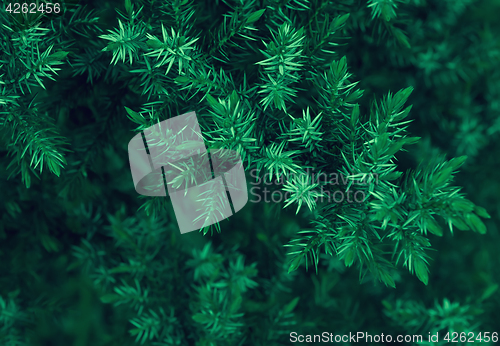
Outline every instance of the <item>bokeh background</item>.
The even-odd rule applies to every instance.
[[[445,332],[500,332],[500,294],[497,289],[500,276],[500,188],[499,162],[500,103],[500,0],[312,1],[256,1],[254,7],[298,8],[296,16],[351,14],[342,30],[338,30],[335,51],[338,57],[346,56],[349,71],[365,94],[358,100],[362,115],[369,112],[372,101],[411,85],[415,89],[407,102],[413,105],[408,132],[423,139],[397,155],[400,170],[415,169],[418,164],[444,154],[449,158],[465,155],[469,157],[454,180],[472,202],[485,208],[492,218],[484,220],[488,230],[484,236],[468,231],[447,232],[441,237],[430,237],[432,248],[428,286],[403,269],[397,272],[394,289],[368,277],[361,280],[357,267],[346,268],[341,260],[323,254],[317,270],[303,266],[288,274],[287,244],[300,231],[311,226],[312,213],[305,208],[296,215],[294,207],[283,209],[283,203],[248,203],[240,212],[219,224],[221,232],[180,234],[169,198],[143,198],[135,192],[129,168],[127,145],[137,125],[129,119],[125,107],[138,110],[150,101],[141,92],[153,83],[139,79],[126,62],[111,63],[112,51],[101,51],[110,42],[98,36],[119,28],[117,10],[127,14],[127,6],[142,7],[149,27],[159,28],[163,10],[182,8],[188,1],[67,1],[62,12],[46,18],[15,16],[6,12],[7,0],[1,8],[0,97],[2,141],[0,145],[0,346],[40,345],[89,346],[108,345],[291,345],[290,333],[319,334],[326,332],[340,335],[359,332],[396,335],[440,333],[442,343]],[[37,104],[26,109],[27,127],[35,120],[54,128],[63,137],[54,145],[67,162],[57,175],[51,170],[29,170],[30,159],[16,160],[8,126],[11,94],[19,95],[24,104]],[[11,61],[26,59],[27,46],[39,45],[45,49],[53,43],[56,50],[66,51],[53,82],[42,74],[45,89],[35,85],[29,91],[13,88],[11,79],[22,66]],[[207,11],[193,15],[220,17],[231,8],[226,2],[198,0],[190,3]],[[175,94],[163,111],[170,116],[191,106],[202,113],[205,106],[176,101]],[[12,53],[24,47],[18,58]]]

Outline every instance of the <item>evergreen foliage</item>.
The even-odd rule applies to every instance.
[[[61,1],[61,13],[12,13],[5,2],[0,10],[0,220],[2,277],[0,281],[0,345],[144,345],[161,346],[290,345],[292,332],[303,335],[330,333],[336,335],[363,332],[373,335],[423,335],[423,344],[445,344],[445,333],[491,333],[485,344],[497,343],[492,333],[499,332],[499,237],[497,225],[500,187],[496,173],[500,108],[500,25],[492,13],[500,9],[496,0],[339,0],[111,0]],[[134,191],[126,147],[133,136],[156,123],[195,110],[208,149],[234,149],[244,161],[249,190],[260,181],[279,202],[256,202],[253,193],[243,210],[218,224],[181,236],[169,198],[140,196]],[[193,174],[187,170],[175,183],[187,182]],[[429,343],[428,334],[440,333],[439,343]],[[354,193],[354,201],[334,198]]]

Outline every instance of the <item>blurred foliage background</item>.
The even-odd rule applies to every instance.
[[[374,335],[423,334],[440,332],[442,345],[446,332],[500,332],[499,256],[500,180],[497,172],[500,124],[500,0],[348,0],[178,1],[174,0],[108,1],[65,1],[61,14],[24,16],[6,12],[7,0],[1,9],[0,97],[2,136],[0,147],[0,267],[0,344],[7,346],[38,345],[291,345],[290,333],[342,335],[361,331]],[[391,288],[368,276],[361,279],[359,270],[345,265],[339,258],[322,254],[317,268],[301,266],[290,274],[286,244],[309,225],[315,211],[284,208],[284,203],[248,203],[241,211],[220,223],[221,232],[180,234],[169,198],[140,197],[135,191],[129,168],[127,147],[136,127],[125,108],[146,111],[163,84],[174,83],[159,74],[131,70],[128,53],[145,48],[133,40],[154,28],[156,37],[161,37],[161,25],[172,26],[179,32],[206,33],[201,40],[210,54],[224,60],[224,53],[209,47],[218,47],[210,17],[223,30],[222,15],[239,6],[250,11],[282,11],[293,23],[301,19],[313,24],[315,16],[349,15],[344,26],[335,33],[335,58],[346,57],[348,68],[364,94],[357,101],[361,114],[369,113],[373,103],[388,93],[412,86],[409,133],[423,139],[396,155],[398,168],[415,170],[420,162],[430,162],[440,155],[469,157],[454,178],[469,200],[485,208],[491,218],[483,220],[488,230],[483,236],[471,231],[445,231],[442,237],[431,236],[432,249],[427,286],[403,269],[392,274],[397,288]],[[244,54],[231,44],[225,54],[237,66],[259,62],[255,41],[239,39]],[[181,91],[159,98],[163,113],[173,116],[190,107],[203,112],[206,107],[180,97]],[[143,26],[126,26],[120,43],[103,37],[111,30],[119,31],[126,18],[132,23],[146,19]],[[294,102],[301,108],[308,104],[307,90],[300,90]],[[17,143],[7,126],[16,120],[19,135]],[[42,173],[30,158],[44,157]],[[200,16],[200,26],[189,28],[189,19]],[[45,47],[30,58],[31,47]],[[164,16],[178,19],[172,23],[162,21]],[[141,7],[144,17],[134,17]],[[129,41],[130,46],[114,56]],[[135,69],[147,66],[142,61]]]

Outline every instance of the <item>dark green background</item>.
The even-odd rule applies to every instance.
[[[454,180],[472,202],[485,208],[492,217],[486,221],[487,234],[446,230],[443,237],[430,236],[433,249],[428,286],[402,268],[395,277],[396,289],[388,288],[368,277],[360,282],[358,268],[345,268],[343,262],[325,255],[316,272],[303,266],[288,275],[285,244],[300,230],[308,226],[311,213],[271,204],[247,204],[239,213],[220,223],[221,234],[180,234],[169,198],[156,200],[153,216],[139,209],[147,201],[135,192],[129,168],[127,146],[136,125],[128,119],[124,106],[138,110],[147,100],[129,82],[127,62],[110,65],[111,53],[98,53],[108,43],[96,36],[118,27],[115,7],[124,12],[122,1],[82,1],[76,6],[95,11],[101,33],[92,27],[87,38],[77,34],[58,17],[41,22],[45,28],[56,22],[69,31],[58,48],[71,52],[54,82],[44,78],[46,89],[36,88],[23,97],[28,101],[36,94],[39,112],[47,111],[61,135],[68,139],[67,166],[58,178],[45,169],[40,179],[33,177],[28,189],[18,175],[9,177],[8,135],[3,138],[0,147],[0,267],[0,345],[136,345],[129,331],[135,327],[129,321],[139,316],[133,299],[113,307],[115,288],[125,282],[135,288],[134,278],[151,291],[143,302],[144,310],[163,308],[167,317],[172,310],[175,320],[163,317],[160,337],[144,343],[151,345],[210,345],[209,330],[191,318],[210,300],[195,293],[204,283],[194,275],[217,275],[215,267],[225,271],[239,254],[244,255],[245,270],[234,277],[253,281],[259,285],[242,292],[233,287],[230,292],[241,298],[239,334],[222,327],[222,337],[212,345],[290,345],[289,333],[314,334],[326,331],[339,335],[363,331],[374,335],[423,334],[433,331],[500,332],[500,296],[497,289],[500,276],[500,234],[497,226],[500,214],[499,158],[500,104],[500,2],[496,0],[416,0],[399,3],[394,25],[406,33],[410,47],[389,33],[381,19],[372,20],[367,1],[333,1],[321,9],[333,15],[351,13],[345,27],[339,35],[338,57],[346,56],[349,70],[365,92],[360,101],[361,113],[367,113],[373,100],[406,87],[415,87],[407,103],[412,104],[410,134],[423,139],[397,155],[400,169],[415,169],[419,163],[440,155],[469,157]],[[96,52],[93,81],[89,80],[87,71],[78,72],[78,59],[86,50]],[[202,5],[215,19],[229,9],[223,3],[208,1]],[[209,265],[194,261],[207,242],[218,256],[208,257]],[[175,113],[198,107],[181,100],[170,112]],[[142,1],[154,27],[159,26],[147,1]],[[140,267],[140,259],[154,250],[159,253]],[[1,23],[20,30],[7,15]],[[109,282],[102,281],[102,271],[111,271]],[[9,57],[4,54],[0,65],[8,66]],[[220,296],[230,304],[238,299]],[[296,308],[286,305],[299,298]],[[327,2],[311,2],[314,8]],[[296,15],[310,16],[307,10]]]

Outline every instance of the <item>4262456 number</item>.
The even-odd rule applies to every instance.
[[[45,14],[56,13],[56,14],[61,12],[61,3],[42,3],[38,4],[34,3],[21,3],[13,2],[15,3],[10,3],[6,5],[5,11],[15,15],[20,13],[25,14],[29,13],[36,14],[43,13]]]
[[[462,342],[460,343],[466,342],[470,343],[477,342],[483,342],[488,343],[491,341],[495,343],[499,341],[498,332],[478,332],[480,333],[468,332],[470,333],[462,332],[461,333],[455,332],[449,333],[449,331],[444,338],[445,341],[450,342]]]

